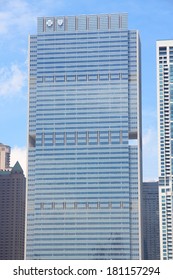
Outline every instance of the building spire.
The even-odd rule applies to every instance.
[[[17,161],[11,171],[11,173],[23,174],[23,168],[22,170],[21,166],[18,161]]]

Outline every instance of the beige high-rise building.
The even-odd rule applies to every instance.
[[[157,43],[156,54],[157,52],[157,89],[158,111],[158,138],[159,171],[159,197],[160,231],[160,256],[161,260],[173,260],[173,40],[158,40]]]
[[[9,169],[10,167],[10,156],[11,150],[10,146],[5,145],[1,143],[0,144],[0,170],[2,170]]]

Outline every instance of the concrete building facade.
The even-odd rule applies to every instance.
[[[160,216],[160,249],[161,259],[167,260],[168,259],[173,259],[173,40],[159,40],[156,45],[157,59],[157,86],[158,108],[158,115],[159,147],[159,194]]]
[[[8,146],[1,143],[0,144],[0,170],[4,170],[10,168],[10,158],[11,148]]]

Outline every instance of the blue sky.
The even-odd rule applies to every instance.
[[[18,159],[25,171],[26,169],[27,110],[27,68],[28,34],[36,34],[37,30],[37,16],[44,16],[72,15],[83,14],[110,13],[127,12],[129,16],[129,29],[138,29],[140,33],[142,50],[142,91],[143,123],[143,159],[144,180],[150,180],[157,179],[158,174],[157,159],[157,128],[156,73],[156,59],[155,48],[156,40],[161,39],[173,39],[173,0],[82,0],[0,0],[0,92],[0,142],[12,146],[11,166]]]

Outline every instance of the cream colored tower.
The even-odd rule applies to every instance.
[[[9,146],[5,145],[4,146],[1,142],[0,145],[0,170],[2,170],[9,169],[10,167],[10,158],[11,148]]]
[[[159,133],[158,137],[159,155],[159,203],[160,211],[159,209],[160,221],[160,255],[161,259],[165,260],[169,259],[173,259],[173,40],[161,40],[157,42],[157,89],[158,111],[158,129]]]

